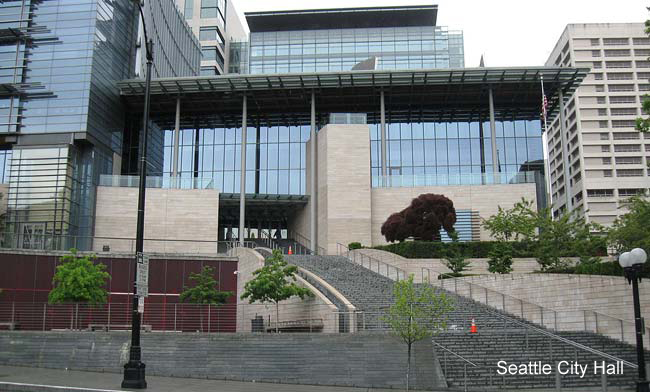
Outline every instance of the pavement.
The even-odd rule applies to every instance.
[[[0,366],[0,391],[23,392],[99,392],[134,391],[120,388],[123,375],[115,373],[102,373],[56,369],[4,366]],[[283,384],[197,379],[164,377],[158,376],[147,376],[147,392],[201,392],[208,391],[231,392],[395,392],[397,389],[384,389]],[[588,389],[562,389],[563,392],[598,392],[601,388],[590,388]],[[517,390],[519,392],[549,392],[549,389]],[[635,388],[625,389],[609,388],[607,392],[631,391]],[[440,389],[439,391],[451,392],[455,389]]]

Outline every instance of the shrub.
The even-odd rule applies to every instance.
[[[348,244],[348,249],[350,250],[354,250],[363,248],[362,244],[359,242],[352,242]]]
[[[512,265],[513,261],[512,254],[512,250],[510,244],[506,242],[498,243],[492,248],[488,262],[488,271],[492,273],[505,274],[512,272]]]

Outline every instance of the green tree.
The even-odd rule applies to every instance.
[[[295,296],[302,298],[314,296],[309,289],[297,285],[295,275],[298,267],[287,264],[279,250],[274,250],[272,256],[266,259],[264,266],[253,273],[254,278],[246,283],[244,289],[241,299],[249,299],[249,303],[260,302],[271,302],[275,304],[276,308],[276,332],[279,331],[278,325],[279,321],[279,302]]]
[[[444,262],[445,266],[451,270],[454,276],[461,276],[461,273],[466,270],[471,263],[470,261],[466,260],[466,256],[464,255],[462,250],[459,245],[458,241],[458,237],[456,233],[452,231],[452,243],[448,245],[448,249],[444,258]]]
[[[184,287],[184,291],[180,295],[180,300],[183,302],[188,302],[194,304],[205,304],[218,305],[225,304],[228,298],[235,293],[231,291],[218,291],[218,282],[213,278],[214,269],[208,266],[204,266],[200,273],[191,273],[189,279],[189,280],[195,282],[194,287]]]
[[[495,244],[495,245],[489,253],[488,266],[488,270],[490,273],[507,274],[512,271],[512,265],[513,261],[512,256],[512,248],[509,242],[502,241]]]
[[[387,315],[382,318],[390,327],[391,333],[403,341],[407,346],[407,357],[406,390],[409,390],[410,369],[412,345],[416,342],[431,336],[446,328],[447,322],[447,314],[454,309],[452,300],[443,293],[436,293],[431,285],[422,284],[416,287],[413,282],[413,275],[409,275],[409,279],[395,282],[393,293],[395,303],[390,307]]]
[[[104,287],[110,276],[105,270],[106,266],[100,263],[96,264],[92,262],[96,259],[96,255],[77,256],[77,249],[71,249],[69,254],[61,257],[61,263],[57,268],[52,282],[54,287],[50,292],[48,297],[49,303],[53,304],[71,302],[86,302],[94,305],[105,303],[109,294]]]
[[[497,241],[510,241],[529,240],[535,236],[536,222],[536,211],[533,210],[533,202],[522,197],[522,200],[518,202],[510,209],[504,209],[499,206],[498,213],[483,221],[483,225]]]
[[[639,247],[650,253],[650,199],[643,196],[635,196],[625,201],[628,211],[617,219],[610,230],[608,239],[610,244],[620,252],[630,250]]]

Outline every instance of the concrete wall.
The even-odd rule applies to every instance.
[[[218,232],[219,200],[219,191],[212,190],[153,189],[147,189],[145,216],[145,252],[178,253],[217,253],[216,244]],[[95,227],[95,237],[122,238],[136,238],[138,188],[114,187],[99,186],[97,190],[97,199]],[[109,245],[112,252],[134,252],[134,240],[99,239],[94,241],[93,250],[101,252],[103,245]],[[150,241],[152,240],[168,240],[166,241]]]
[[[373,188],[371,193],[372,201],[372,235],[371,246],[386,244],[385,238],[381,234],[381,226],[392,213],[398,212],[409,206],[412,199],[426,193],[442,194],[452,200],[456,209],[466,209],[478,211],[480,217],[486,219],[498,212],[498,207],[510,208],[523,197],[536,203],[536,191],[535,184],[508,184],[504,185],[478,185],[426,187],[396,188]],[[490,240],[489,234],[481,227],[480,240]]]
[[[248,300],[241,300],[246,282],[252,279],[254,271],[264,266],[264,258],[256,251],[246,248],[235,248],[233,254],[239,258],[237,278],[237,332],[252,332],[251,320],[257,316],[263,316],[265,326],[274,326],[277,319],[275,303],[258,303],[250,304]],[[324,326],[322,332],[327,333],[333,333],[338,332],[337,309],[331,301],[305,280],[296,275],[296,281],[300,286],[309,288],[315,297],[302,299],[295,297],[281,302],[279,306],[279,322],[302,320],[322,320]]]

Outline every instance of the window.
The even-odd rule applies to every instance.
[[[616,164],[624,165],[641,164],[642,162],[642,158],[640,157],[616,157]]]
[[[612,170],[603,170],[603,176],[606,177],[613,177]]]
[[[640,135],[639,132],[614,132],[614,140],[638,140]]]
[[[629,61],[607,61],[606,64],[606,68],[610,69],[623,68],[631,68],[633,64]]]
[[[600,50],[592,50],[591,53],[592,57],[601,57],[601,53]]]
[[[610,146],[608,145],[602,145],[601,148],[601,152],[610,152]]]
[[[203,56],[202,60],[205,61],[216,61],[217,57],[217,48],[215,47],[202,47],[202,56]]]
[[[595,87],[595,91],[598,92],[604,92],[605,90],[604,86],[602,85],[596,85]]]
[[[626,189],[620,189],[619,188],[618,193],[620,197],[631,197],[633,196],[645,194],[646,190],[643,188],[628,188]]]
[[[614,193],[613,189],[588,189],[587,192],[588,197],[613,197]]]
[[[226,0],[201,0],[201,18],[216,18],[220,21],[222,26],[226,26],[225,25]]]
[[[601,73],[595,73],[594,75],[594,79],[597,80],[603,80],[603,74]]]
[[[650,84],[639,84],[638,86],[638,90],[641,91],[650,91]]]
[[[185,0],[184,11],[184,15],[186,19],[192,19],[193,17],[193,4],[194,0]]]
[[[592,39],[590,40],[591,46],[598,46],[599,44],[600,43],[598,38],[594,39]]]
[[[618,145],[614,145],[614,151],[617,152],[639,152],[641,151],[641,147],[640,145],[632,144],[622,144]]]
[[[629,72],[620,73],[611,73],[611,72],[607,74],[608,81],[609,80],[633,80],[633,73]]]
[[[604,51],[605,55],[605,57],[626,57],[630,56],[630,50],[626,49],[617,49],[615,50],[606,50]]]
[[[603,165],[607,165],[611,164],[611,158],[609,157],[603,157],[602,159],[602,163]]]
[[[634,45],[650,45],[650,38],[645,37],[643,38],[633,38],[633,41]]]
[[[597,97],[597,103],[600,104],[606,104],[606,98],[604,97]]]
[[[617,104],[632,103],[636,103],[636,97],[634,96],[610,96],[609,99],[611,104]]]
[[[626,45],[630,44],[628,38],[604,38],[603,40],[603,44],[607,46],[622,45]]]
[[[619,84],[615,85],[610,85],[608,86],[609,92],[624,92],[635,91],[634,86],[633,84]]]
[[[224,40],[221,34],[216,26],[211,26],[207,27],[200,27],[199,39],[202,41],[216,41],[223,46]]]
[[[636,126],[636,122],[633,120],[612,120],[612,127],[615,128],[633,128]]]
[[[212,66],[204,66],[200,68],[200,75],[203,76],[210,76],[219,75],[219,73],[216,67]]]
[[[650,57],[650,49],[635,49],[635,56]]]
[[[636,61],[636,64],[637,68],[650,68],[650,61]]]
[[[601,108],[603,109],[598,109],[598,115],[601,116],[607,116],[607,109]]]
[[[650,72],[637,72],[637,79],[650,79]]]
[[[600,140],[609,140],[609,133],[600,133]]]
[[[612,108],[610,109],[612,116],[621,116],[636,115],[637,113],[637,109],[635,108]]]
[[[645,174],[644,173],[643,169],[617,169],[616,172],[617,177],[641,177]]]
[[[602,67],[602,62],[593,62],[593,68],[596,69],[601,69]]]

